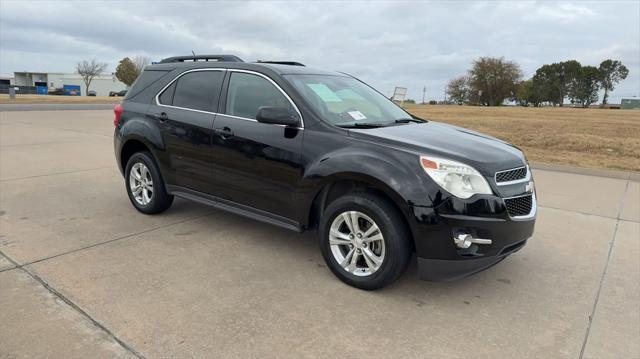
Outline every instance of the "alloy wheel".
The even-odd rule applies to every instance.
[[[138,162],[132,166],[129,178],[130,191],[138,204],[145,206],[152,200],[153,192],[153,183],[150,171],[144,163]]]
[[[350,273],[357,276],[369,276],[376,272],[381,266],[384,260],[385,254],[385,246],[384,239],[379,227],[370,217],[359,211],[346,211],[337,216],[333,221],[330,229],[329,238],[330,248],[334,258],[341,268]]]

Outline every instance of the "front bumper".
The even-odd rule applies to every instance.
[[[504,259],[509,255],[516,252],[526,245],[527,239],[504,248],[500,255],[486,257],[452,260],[447,260],[423,258],[418,257],[418,276],[420,280],[437,281],[450,281],[466,277],[484,270],[498,263]]]
[[[495,196],[480,196],[474,199],[466,200],[451,198],[435,208],[421,207],[413,207],[415,221],[412,226],[418,259],[418,275],[421,280],[446,281],[458,279],[478,272],[493,266],[508,256],[524,247],[533,234],[537,210],[535,194],[532,195],[533,203],[530,214],[524,216],[510,217],[502,198]],[[458,248],[453,240],[455,236],[462,233],[471,235],[475,238],[491,239],[491,244],[473,244],[467,249]]]

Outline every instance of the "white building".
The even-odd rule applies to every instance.
[[[82,95],[85,96],[85,84],[79,74],[75,73],[49,73],[27,72],[14,72],[14,81],[13,85],[20,86],[45,86],[52,90],[57,88],[61,88],[65,85],[75,85],[80,86]],[[101,75],[94,78],[89,86],[89,90],[96,91],[96,96],[108,96],[110,91],[117,92],[128,88],[125,84],[116,79],[115,75]]]

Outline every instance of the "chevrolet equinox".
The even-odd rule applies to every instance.
[[[415,251],[419,278],[429,280],[454,280],[486,269],[523,247],[533,233],[536,214],[536,195],[530,169],[523,153],[517,148],[491,136],[413,116],[363,82],[347,74],[310,68],[296,62],[263,61],[249,64],[232,55],[171,57],[146,67],[115,111],[114,148],[130,201],[137,210],[150,215],[167,210],[177,196],[296,231],[317,229],[321,252],[330,270],[345,283],[363,289],[377,289],[393,283],[406,269]]]

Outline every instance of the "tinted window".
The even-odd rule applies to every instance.
[[[173,96],[173,106],[205,111],[209,111],[213,112],[218,100],[222,82],[224,75],[224,71],[197,71],[183,75],[178,79]]]
[[[267,80],[257,75],[242,73],[233,73],[230,79],[226,104],[226,114],[245,118],[254,119],[257,117],[258,109],[262,106],[284,107],[293,112],[293,108],[288,100],[274,85]]]
[[[173,97],[175,90],[177,82],[173,82],[168,88],[164,90],[162,94],[159,97],[159,101],[161,104],[168,105],[172,105]]]
[[[168,71],[145,70],[136,80],[127,94],[127,100],[140,92],[155,82],[168,73]]]

